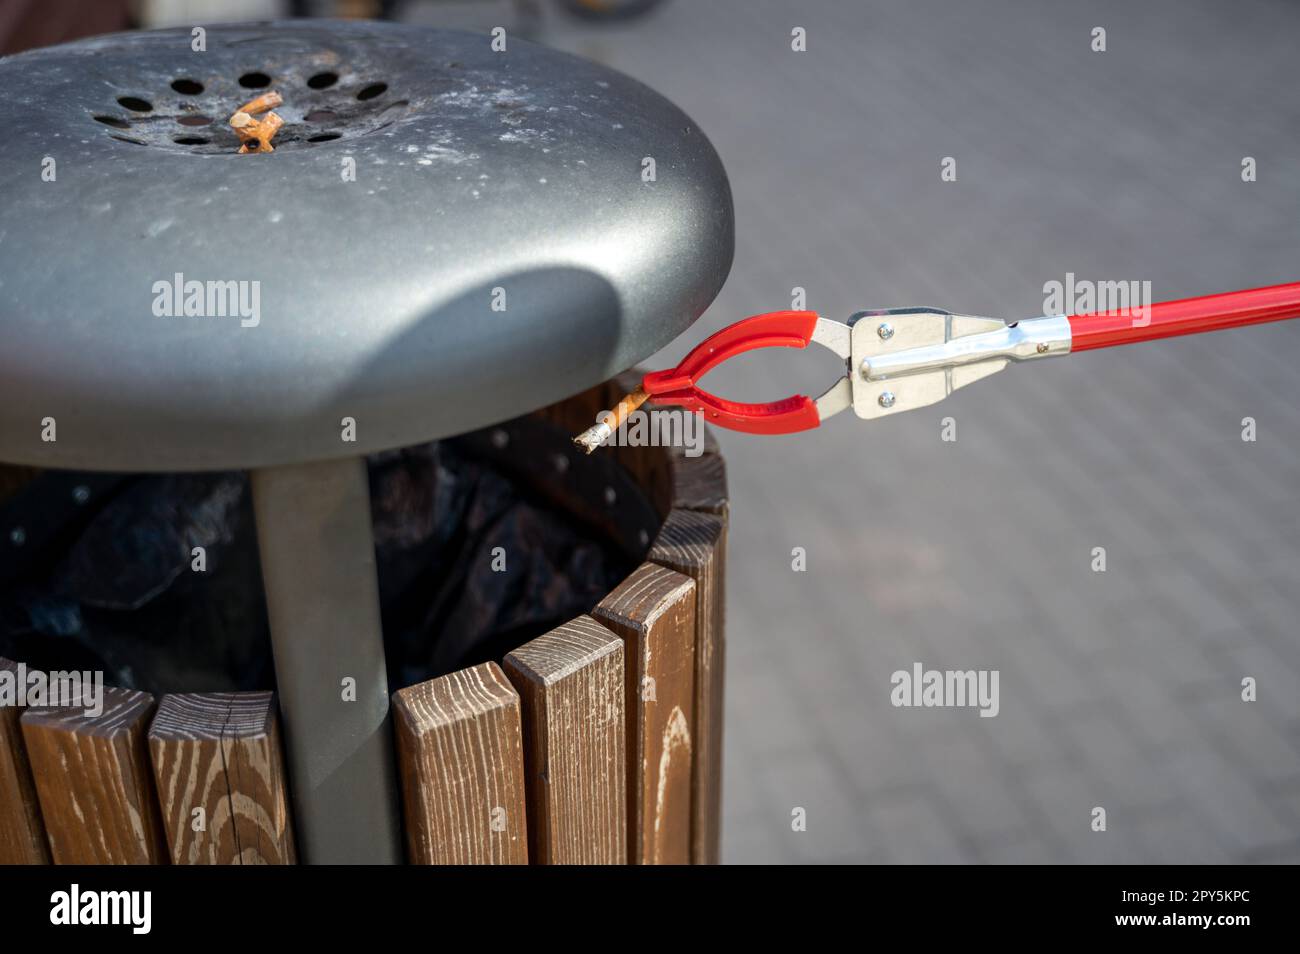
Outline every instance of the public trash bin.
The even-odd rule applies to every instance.
[[[103,673],[102,708],[30,704],[0,707],[0,860],[39,862],[715,862],[718,850],[726,488],[717,447],[623,446],[589,458],[568,441],[628,385],[610,378],[663,346],[698,317],[723,283],[732,255],[732,209],[724,171],[701,130],[658,94],[608,69],[519,41],[382,24],[290,22],[207,28],[201,50],[189,29],[113,35],[0,60],[0,83],[28,94],[0,102],[0,117],[26,132],[0,143],[0,171],[14,186],[0,218],[7,235],[0,342],[0,651],[10,687],[54,671]]]

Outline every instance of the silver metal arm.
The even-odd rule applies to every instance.
[[[1068,354],[1071,344],[1071,328],[1065,316],[1053,316],[1026,320],[991,331],[954,338],[943,343],[913,348],[908,350],[869,356],[861,361],[860,374],[866,381],[878,381],[935,370],[956,368],[996,360],[1021,361]]]
[[[851,321],[851,353],[849,367],[854,414],[863,418],[875,418],[930,405],[946,398],[954,391],[1001,370],[1009,362],[1067,354],[1071,346],[1070,322],[1063,316],[1036,317],[1009,325],[998,319],[959,315],[932,308],[900,308],[859,313]]]
[[[845,360],[847,372],[815,400],[820,421],[851,407],[862,418],[880,417],[937,403],[957,389],[1001,370],[1007,363],[1068,354],[1071,348],[1071,325],[1063,315],[1027,319],[1009,325],[998,319],[959,315],[932,308],[897,308],[857,313],[848,325],[819,316],[810,339]]]

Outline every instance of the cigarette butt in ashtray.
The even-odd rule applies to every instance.
[[[635,390],[623,397],[612,411],[607,413],[604,419],[573,438],[574,443],[583,448],[586,454],[590,454],[607,440],[624,422],[631,413],[636,410],[647,400],[649,395],[639,385]]]
[[[257,114],[282,105],[283,100],[279,92],[271,91],[257,96],[239,108],[239,112],[250,114]]]
[[[237,125],[233,116],[231,122],[242,141],[240,152],[246,154],[250,152],[268,153],[274,151],[271,141],[283,124],[283,120],[276,113],[272,112],[259,122],[248,117],[250,122]],[[244,113],[237,113],[236,117],[244,116]]]
[[[241,141],[240,154],[246,154],[251,152],[266,153],[274,151],[271,141],[283,124],[283,120],[278,114],[268,111],[282,104],[283,100],[280,94],[274,90],[260,95],[241,106],[231,117],[229,122]],[[268,114],[260,120],[253,117],[262,113]]]

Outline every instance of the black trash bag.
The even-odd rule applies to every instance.
[[[500,656],[527,640],[589,610],[635,566],[628,557],[541,502],[484,463],[467,457],[448,442],[405,449],[372,459],[370,469],[371,495],[385,637],[389,652],[391,675],[401,686]]]
[[[155,692],[273,689],[274,674],[249,485],[243,473],[143,475],[118,482],[97,499],[95,507],[61,516],[47,543],[16,576],[0,581],[0,654],[42,669],[101,669],[108,684]],[[434,443],[374,455],[368,460],[378,576],[390,682],[394,688],[500,656],[538,634],[587,611],[635,567],[635,558],[450,442]],[[77,479],[51,472],[38,478],[3,505],[8,514],[43,502],[42,481]]]
[[[21,584],[0,598],[0,653],[44,669],[103,669],[107,684],[154,691],[210,691],[267,688],[271,675],[269,637],[247,478],[243,473],[145,475],[121,483],[72,533],[67,546],[30,566]],[[23,493],[39,501],[41,477]]]

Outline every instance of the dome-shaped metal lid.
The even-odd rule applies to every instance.
[[[373,23],[297,21],[208,28],[202,50],[189,29],[118,34],[0,59],[0,182],[0,461],[94,469],[155,470],[254,467],[356,454],[461,432],[517,415],[598,382],[648,356],[689,326],[709,304],[727,275],[733,250],[732,206],[725,173],[706,137],[681,111],[645,86],[606,68],[507,36],[503,53],[485,36]],[[241,155],[229,118],[243,102],[270,90],[283,96],[273,154]]]

